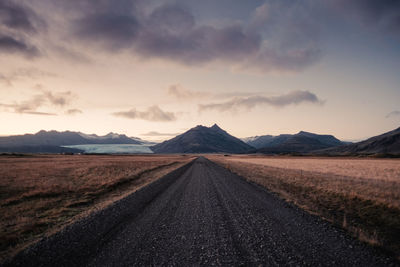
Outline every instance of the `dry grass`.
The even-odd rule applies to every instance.
[[[42,236],[53,232],[71,222],[83,214],[102,207],[161,177],[167,173],[183,165],[194,158],[189,156],[158,156],[154,155],[144,156],[111,156],[63,155],[45,156],[26,156],[22,157],[8,156],[0,156],[0,260],[3,260],[35,241]]]
[[[240,155],[227,157],[219,156],[209,156],[209,158],[234,172],[275,192],[283,198],[346,229],[361,240],[383,248],[394,253],[398,258],[400,254],[400,159],[367,159],[345,158],[312,158],[278,157]]]
[[[385,159],[363,158],[336,158],[329,158],[291,157],[277,157],[255,156],[233,156],[228,159],[234,161],[246,162],[280,168],[288,169],[292,169],[322,173],[346,176],[365,179],[376,179],[388,181],[400,182],[400,163],[399,159]]]

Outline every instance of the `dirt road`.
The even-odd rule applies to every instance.
[[[396,265],[392,261],[373,249],[351,238],[339,229],[286,203],[264,189],[248,182],[216,164],[201,157],[193,162],[171,173],[163,178],[105,209],[67,228],[63,231],[20,254],[8,265],[17,266],[138,266],[159,265],[228,265],[299,266],[385,266]]]

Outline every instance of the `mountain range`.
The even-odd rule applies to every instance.
[[[248,144],[256,148],[255,152],[264,153],[289,153],[293,152],[304,153],[316,150],[339,146],[347,144],[347,143],[341,141],[331,135],[322,135],[301,131],[296,134],[283,134],[276,136],[268,135],[245,138],[243,140]]]
[[[41,153],[74,153],[83,152],[82,150],[71,148],[66,148],[62,146],[71,145],[98,144],[143,144],[139,138],[132,138],[122,134],[110,133],[104,136],[100,136],[93,134],[86,134],[78,132],[68,131],[61,132],[55,131],[46,131],[42,130],[35,134],[30,134],[0,137],[0,152]]]
[[[215,123],[211,128],[199,125],[171,139],[149,147],[155,153],[248,153],[281,154],[294,153],[322,155],[364,155],[377,154],[400,155],[400,128],[360,142],[351,144],[341,141],[331,135],[322,135],[301,131],[296,134],[282,134],[277,136],[267,135],[239,139],[231,135],[222,129]],[[68,131],[63,132],[43,130],[37,133],[4,137],[0,137],[0,152],[13,153],[72,153],[85,152],[79,149],[65,147],[63,146],[106,144],[122,144],[143,145],[147,147],[155,143],[148,142],[135,137],[129,137],[123,134],[110,133],[104,136]]]
[[[36,145],[59,146],[71,145],[92,144],[143,144],[139,141],[134,139],[122,134],[123,135],[112,133],[103,136],[99,136],[94,134],[85,134],[78,132],[67,131],[63,132],[53,131],[46,131],[42,130],[35,134],[30,134],[11,136],[4,137],[0,137],[0,147],[13,146]]]
[[[400,155],[400,126],[399,128],[377,136],[369,138],[367,140],[356,143],[338,147],[318,151],[316,152],[322,154],[337,155],[345,155],[380,154],[385,154]]]
[[[232,153],[245,153],[255,148],[222,130],[216,123],[211,127],[207,127],[199,125],[189,130],[184,133],[173,138],[151,147],[152,151],[156,153]]]

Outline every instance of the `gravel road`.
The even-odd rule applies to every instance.
[[[250,183],[220,166],[204,158],[199,158],[110,206],[110,207],[72,225],[64,230],[21,253],[5,266],[123,266],[176,265],[180,266],[203,265],[315,266],[396,266],[396,263],[377,251],[355,240],[339,229],[281,200],[271,193],[259,186]]]

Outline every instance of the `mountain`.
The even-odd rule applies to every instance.
[[[173,138],[151,147],[152,150],[156,153],[232,153],[244,153],[254,148],[223,130],[216,124],[211,127],[207,127],[200,125],[193,128],[184,133]]]
[[[293,135],[286,134],[282,134],[278,136],[267,135],[259,136],[245,138],[241,139],[248,144],[258,149],[259,148],[270,147],[278,145],[282,143],[288,139],[288,138]]]
[[[66,132],[50,131],[46,131],[42,130],[35,134],[30,134],[0,137],[0,153],[8,153],[12,152],[19,153],[74,153],[83,152],[82,150],[62,147],[62,146],[73,145],[100,144],[143,144],[142,142],[126,136],[114,133],[110,133],[104,136],[100,136],[93,134],[86,134],[78,132],[64,131]]]
[[[331,135],[322,135],[301,131],[299,133],[291,135],[292,134],[283,134],[276,136],[266,135],[255,138],[248,138],[248,144],[256,148],[257,148],[256,152],[265,153],[288,153],[293,152],[304,153],[316,150],[339,146],[346,144]]]
[[[150,141],[144,140],[138,137],[129,137],[132,139],[138,142],[143,145],[154,145],[160,143],[155,141]]]
[[[339,155],[346,155],[369,154],[387,154],[400,155],[400,126],[399,128],[377,136],[369,138],[367,140],[352,144],[318,151],[318,153],[324,154]]]
[[[95,134],[91,134],[89,135],[78,132],[78,134],[85,138],[88,143],[85,144],[142,144],[145,142],[144,141],[138,138],[127,137],[127,136],[123,134],[119,134],[111,132],[106,135],[102,136],[99,136]]]

